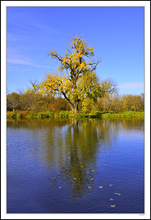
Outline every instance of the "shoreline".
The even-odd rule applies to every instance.
[[[21,111],[17,111],[15,112],[7,112],[7,120],[12,119],[17,120],[21,120],[28,119],[26,120],[35,119],[57,119],[88,119],[92,118],[99,119],[144,119],[144,112],[131,112],[133,111],[122,112],[116,113],[118,112],[100,112],[86,113],[82,112],[76,113],[74,114],[68,111],[54,112],[46,111],[48,112],[33,112]]]

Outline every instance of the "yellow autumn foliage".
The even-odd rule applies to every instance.
[[[51,51],[49,54],[51,57],[56,58],[59,62],[58,71],[61,71],[61,74],[48,74],[45,80],[40,84],[39,89],[41,91],[44,93],[50,93],[54,95],[58,93],[62,94],[67,101],[74,112],[76,112],[78,109],[79,102],[84,102],[83,106],[87,106],[87,102],[91,102],[90,106],[94,105],[95,102],[100,93],[104,93],[109,90],[110,84],[105,83],[100,86],[99,81],[95,72],[97,65],[102,61],[98,60],[97,62],[92,61],[91,58],[94,54],[94,50],[93,47],[88,47],[84,39],[82,39],[79,37],[74,37],[72,42],[70,44],[69,48],[65,51],[65,55],[61,56],[56,52]]]

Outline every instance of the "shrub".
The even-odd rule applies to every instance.
[[[12,112],[8,112],[7,114],[7,118],[17,119],[15,118],[17,117],[16,113]]]
[[[17,113],[17,119],[22,119],[23,117],[22,113]]]
[[[59,118],[59,113],[57,112],[55,113],[54,114],[54,118]]]

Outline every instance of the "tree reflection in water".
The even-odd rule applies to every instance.
[[[143,130],[144,126],[144,121],[138,120],[102,120],[90,119],[88,120],[57,121],[48,121],[8,122],[8,127],[19,128],[24,127],[33,132],[33,136],[34,140],[38,140],[40,143],[40,151],[39,149],[36,144],[32,146],[33,150],[31,151],[34,157],[38,157],[38,149],[39,151],[39,156],[43,163],[47,165],[48,169],[50,169],[50,174],[49,178],[50,186],[58,187],[60,183],[65,182],[68,186],[73,197],[80,197],[88,190],[88,186],[93,186],[94,173],[93,170],[95,169],[98,150],[103,152],[112,148],[111,135],[115,143],[119,130],[124,129],[131,132],[132,129],[136,129]]]
[[[88,183],[92,184],[91,178],[93,178],[93,172],[90,170],[94,169],[95,163],[96,154],[99,146],[99,137],[96,128],[96,121],[92,120],[93,121],[87,121],[89,120],[83,121],[73,120],[69,125],[62,128],[56,127],[52,130],[49,130],[49,134],[47,133],[45,142],[44,146],[46,147],[45,154],[44,158],[49,167],[53,167],[58,166],[60,175],[55,176],[57,177],[50,178],[51,184],[55,183],[60,182],[60,177],[68,184],[68,188],[71,190],[73,197],[81,196],[87,188]]]
[[[70,123],[67,124],[60,127],[50,127],[46,136],[45,137],[45,155],[43,158],[49,167],[59,166],[59,175],[53,175],[56,176],[52,178],[53,182],[58,183],[61,181],[60,178],[67,183],[73,197],[79,197],[83,195],[88,189],[88,185],[91,186],[93,185],[93,181],[94,175],[93,169],[95,168],[98,149],[103,152],[112,148],[111,141],[111,132],[114,137],[115,141],[118,133],[123,127],[131,130],[134,126],[134,122],[126,121],[119,121],[115,120],[111,121],[105,120],[96,120],[94,119],[90,120],[86,120],[82,121],[74,120]],[[50,177],[50,182],[52,182],[51,179]]]

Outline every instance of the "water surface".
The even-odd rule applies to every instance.
[[[52,121],[12,121],[7,122],[7,212],[10,213],[144,213],[144,120],[102,120],[90,119],[92,120]]]

